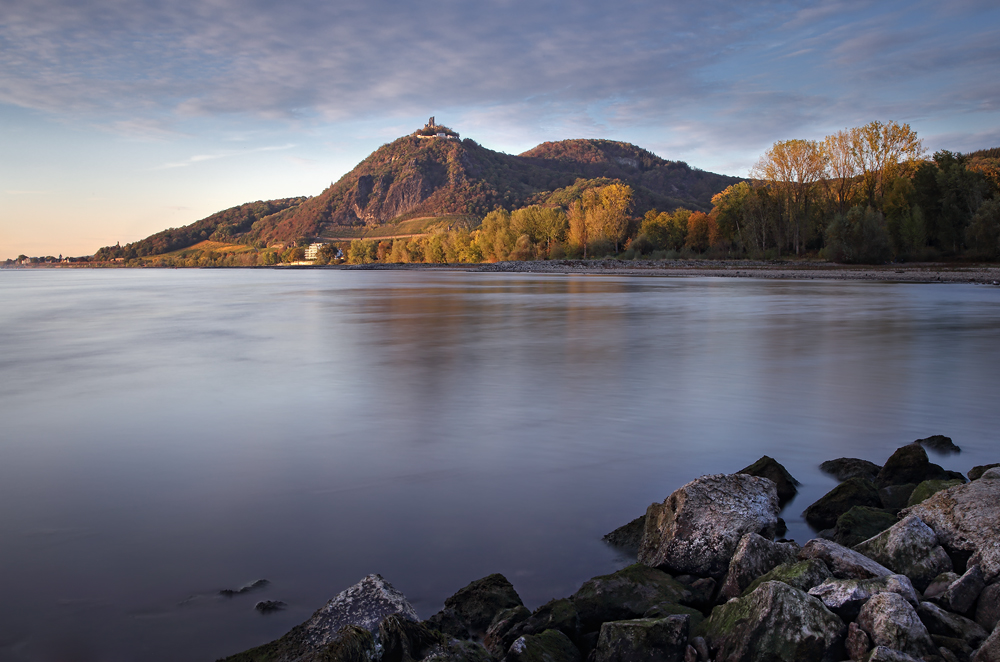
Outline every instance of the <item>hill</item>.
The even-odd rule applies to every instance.
[[[167,230],[125,247],[107,247],[98,251],[98,258],[154,255],[174,251],[207,239],[265,245],[307,238],[335,238],[378,235],[373,229],[413,219],[454,215],[481,218],[497,206],[511,210],[529,204],[566,205],[588,185],[617,179],[635,188],[635,214],[642,215],[648,209],[670,210],[680,207],[706,211],[711,209],[711,196],[740,179],[694,169],[682,162],[666,160],[632,144],[605,140],[572,140],[544,143],[518,156],[492,151],[444,126],[428,124],[425,128],[380,147],[339,180],[315,197],[253,202],[220,212],[183,228]]]

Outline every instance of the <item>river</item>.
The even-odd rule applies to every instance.
[[[782,514],[800,544],[811,536],[800,511],[836,484],[816,467],[822,460],[849,455],[882,463],[899,445],[934,434],[950,435],[964,452],[931,460],[962,473],[977,464],[1000,461],[998,389],[1000,382],[1000,289],[987,286],[733,279],[321,270],[39,270],[0,270],[0,660],[211,660],[278,637],[366,573],[378,572],[408,596],[422,618],[432,615],[457,588],[494,571],[506,574],[529,607],[571,594],[586,579],[630,562],[599,538],[699,474],[737,471],[766,453],[781,461],[803,486]],[[226,599],[217,592],[263,578],[271,582],[262,590]],[[283,600],[289,608],[263,616],[252,607],[260,599]]]

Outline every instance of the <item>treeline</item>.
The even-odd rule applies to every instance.
[[[444,232],[421,238],[353,241],[347,252],[348,262],[467,262],[600,257],[614,255],[624,258],[742,257],[761,258],[812,255],[839,262],[875,263],[950,258],[993,260],[1000,258],[1000,148],[962,155],[940,150],[928,160],[915,133],[907,124],[873,122],[865,126],[841,131],[820,141],[792,140],[776,143],[754,166],[751,179],[730,186],[713,197],[710,213],[679,208],[673,211],[649,210],[641,219],[631,216],[636,191],[618,180],[581,180],[547,199],[545,205],[532,205],[509,212],[499,208],[485,216],[479,229]]]

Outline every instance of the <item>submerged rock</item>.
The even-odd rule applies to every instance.
[[[582,631],[596,631],[605,621],[641,618],[648,609],[665,602],[679,604],[687,602],[691,596],[690,590],[667,574],[654,568],[638,564],[634,564],[612,574],[595,577],[585,582],[571,599],[576,607]]]
[[[886,510],[863,506],[855,506],[838,518],[835,529],[834,541],[846,547],[851,547],[879,534],[896,523],[897,519],[894,514]]]
[[[795,559],[800,548],[796,543],[779,543],[773,542],[755,533],[748,533],[742,537],[731,560],[728,571],[720,589],[720,600],[725,600],[739,596],[752,581],[781,564]]]
[[[757,533],[767,538],[773,538],[779,508],[775,484],[771,480],[743,474],[716,474],[699,478],[681,487],[661,504],[653,504],[647,509],[645,531],[638,557],[641,563],[673,572],[719,577],[725,573],[741,537],[747,533]]]
[[[509,581],[501,574],[495,573],[472,582],[445,600],[445,607],[453,610],[465,623],[472,634],[483,634],[498,613],[506,609],[524,605]]]
[[[599,639],[594,654],[594,662],[682,662],[688,645],[689,631],[689,617],[685,615],[675,615],[660,619],[644,619],[607,622],[601,626]]]
[[[836,525],[838,518],[856,506],[866,506],[876,508],[880,508],[882,504],[875,484],[865,478],[854,477],[842,482],[806,509],[803,514],[807,522],[816,529],[832,528]]]
[[[917,658],[936,656],[938,652],[931,639],[930,635],[911,604],[898,593],[880,593],[868,600],[862,608],[856,622],[871,638],[875,645],[897,650]]]
[[[898,573],[908,576],[918,590],[925,590],[932,580],[941,573],[952,571],[952,562],[945,550],[939,544],[938,538],[934,531],[919,518],[911,515],[906,517],[882,533],[855,546],[855,550]]]
[[[918,597],[909,579],[903,575],[889,575],[884,577],[863,580],[853,579],[828,579],[823,583],[810,589],[808,594],[820,599],[826,607],[847,621],[853,620],[858,614],[861,608],[873,595],[890,592],[899,594],[914,606],[918,605]]]
[[[844,481],[854,477],[865,478],[874,481],[880,470],[881,466],[866,460],[855,458],[840,458],[833,460],[829,460],[822,463],[819,468],[824,472],[833,476],[840,481]]]
[[[764,456],[755,462],[736,473],[766,478],[775,483],[777,495],[779,500],[779,505],[783,505],[793,498],[797,493],[797,486],[801,484],[776,460],[768,456]]]
[[[834,577],[844,579],[865,579],[889,575],[894,573],[870,558],[858,552],[844,547],[831,541],[820,539],[814,539],[807,542],[798,555],[800,559],[817,559],[823,561],[831,571]]]
[[[960,453],[961,449],[955,444],[951,438],[943,435],[933,435],[927,438],[919,439],[914,442],[926,448],[930,448],[941,453]]]
[[[824,562],[818,559],[812,558],[801,561],[786,563],[778,566],[755,580],[744,590],[744,596],[766,581],[780,581],[800,590],[807,592],[814,587],[833,577],[832,573]]]
[[[977,480],[939,492],[917,505],[904,510],[902,514],[918,517],[935,532],[939,541],[950,553],[971,552],[972,556],[968,563],[980,565],[985,581],[991,583],[1000,576],[1000,539],[997,534],[1000,529],[1000,480],[988,480],[985,476]]]
[[[283,609],[287,606],[284,601],[266,600],[264,601],[258,601],[254,607],[258,612],[265,613],[269,613]]]
[[[603,540],[611,545],[633,554],[638,554],[644,533],[646,516],[643,515],[634,519],[628,523],[603,536]]]
[[[716,660],[739,660],[745,662],[797,662],[803,660],[818,662],[831,662],[842,659],[845,624],[817,599],[782,582],[770,581],[760,585],[752,593],[714,608],[710,618],[700,626],[698,633],[704,636]]]
[[[911,443],[896,450],[881,469],[876,479],[876,485],[880,488],[890,485],[901,485],[909,483],[918,484],[926,480],[941,479],[946,479],[950,477],[946,471],[938,465],[930,463],[924,448],[919,443]]]
[[[257,590],[264,588],[271,583],[265,579],[258,579],[237,589],[223,589],[219,591],[219,595],[226,597],[232,597],[245,594]]]

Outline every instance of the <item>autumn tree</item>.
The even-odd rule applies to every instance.
[[[921,142],[908,124],[899,124],[893,120],[884,124],[878,121],[874,121],[851,132],[852,142],[851,155],[857,174],[860,178],[864,199],[868,206],[881,210],[881,202],[888,184],[895,178],[904,174],[908,174],[915,168],[924,152]]]
[[[790,235],[789,239],[796,254],[801,254],[804,224],[810,211],[810,206],[815,196],[816,185],[823,177],[825,170],[824,152],[816,141],[798,140],[789,140],[776,143],[760,159],[751,171],[753,178],[774,190],[775,194],[782,202],[785,227]]]

